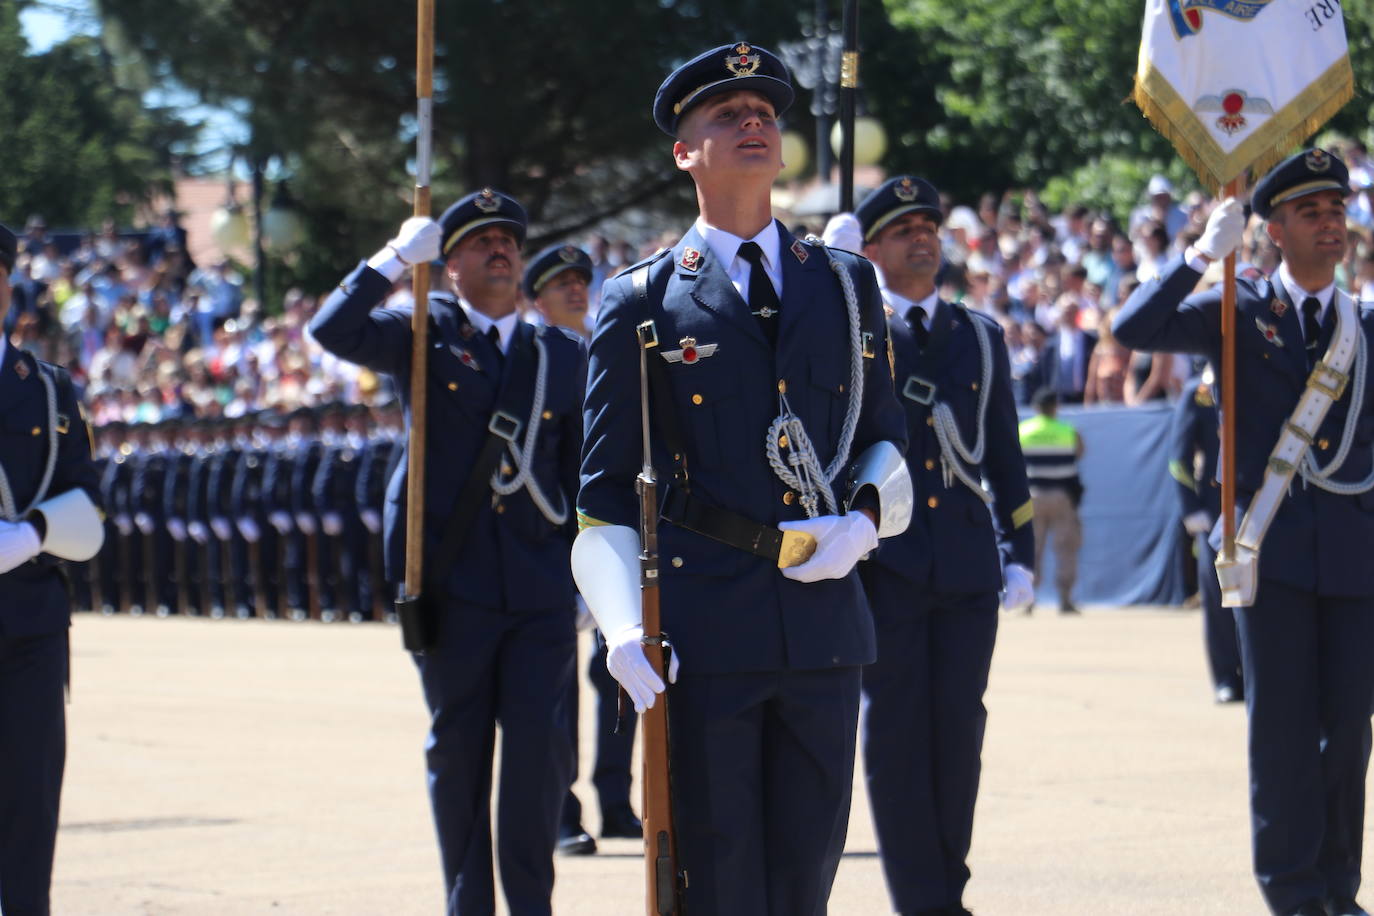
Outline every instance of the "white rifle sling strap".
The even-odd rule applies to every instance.
[[[1337,326],[1325,356],[1317,362],[1307,380],[1305,389],[1270,455],[1259,490],[1254,494],[1235,538],[1235,559],[1229,562],[1219,555],[1216,564],[1224,607],[1247,607],[1253,604],[1257,590],[1259,553],[1264,537],[1330,408],[1345,392],[1353,364],[1361,382],[1353,396],[1362,398],[1362,382],[1365,366],[1365,348],[1355,301],[1338,289],[1335,299]],[[1357,420],[1357,409],[1351,409],[1347,419],[1347,432]],[[1338,469],[1334,462],[1321,472],[1327,477]]]

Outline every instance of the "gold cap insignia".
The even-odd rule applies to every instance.
[[[794,240],[791,247],[791,251],[800,263],[805,263],[809,256],[805,245],[799,240]]]
[[[910,202],[916,199],[917,194],[917,190],[914,183],[910,177],[905,177],[893,188],[893,192],[899,201],[906,202]]]
[[[576,263],[579,259],[579,253],[578,249],[571,245],[567,245],[560,249],[559,254],[560,259],[565,262],[571,264]]]
[[[1319,173],[1328,171],[1330,167],[1330,158],[1324,150],[1318,148],[1310,151],[1304,158],[1305,163],[1310,171]]]
[[[476,207],[481,211],[485,213],[493,213],[500,209],[500,203],[496,196],[495,192],[489,188],[484,188],[478,195],[474,202]]]
[[[760,63],[759,58],[753,54],[751,47],[746,43],[742,42],[734,47],[734,54],[726,56],[725,63],[726,67],[734,77],[742,77],[754,74]]]
[[[27,363],[21,359],[22,360],[17,361],[15,367],[16,374],[20,377],[21,380],[26,379],[30,373],[30,369]]]
[[[690,271],[695,271],[699,268],[702,256],[701,252],[693,248],[689,247],[684,250],[680,263],[683,268]]]

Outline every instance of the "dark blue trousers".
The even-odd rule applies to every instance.
[[[575,665],[575,633],[571,599],[566,610],[511,613],[446,601],[441,612],[438,646],[416,659],[432,721],[426,745],[429,791],[437,831],[451,916],[491,916],[495,911],[491,802],[495,729],[500,724],[502,765],[497,789],[496,852],[505,897],[511,916],[546,916],[550,915],[558,816],[571,779],[572,750],[568,737],[564,705]]]
[[[862,573],[874,616],[879,660],[863,669],[864,717],[863,748],[870,802],[882,863],[894,909],[902,913],[958,905],[971,873],[966,865],[981,770],[981,752],[987,716],[983,703],[998,626],[998,597],[996,592],[961,595],[930,595],[913,588],[910,582],[871,564]]]
[[[67,632],[20,638],[0,637],[0,911],[7,916],[46,916],[49,912],[49,896],[66,748],[64,692],[68,665]]]
[[[594,642],[596,649],[588,663],[588,677],[596,692],[596,707],[597,735],[596,755],[592,778],[602,814],[617,807],[630,806],[631,764],[637,721],[632,706],[627,703],[628,712],[617,731],[619,685],[607,669],[607,648],[603,635],[597,630]]]
[[[687,912],[717,916],[823,916],[845,843],[852,788],[860,677],[858,668],[709,675],[691,675],[687,658],[677,684],[669,690],[673,791],[681,861],[688,873]]]
[[[1249,724],[1249,757],[1254,871],[1266,901],[1274,913],[1288,913],[1310,899],[1354,898],[1360,882],[1366,775],[1371,749],[1371,716],[1374,712],[1374,597],[1323,597],[1263,579],[1254,606],[1235,611],[1241,647]]]
[[[1198,580],[1203,616],[1205,647],[1214,688],[1228,686],[1238,691],[1243,691],[1243,679],[1235,615],[1231,609],[1222,607],[1220,587],[1215,568],[1216,551],[1210,546],[1208,534],[1204,532],[1194,537],[1197,560]]]

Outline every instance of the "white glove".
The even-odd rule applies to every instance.
[[[575,596],[576,613],[575,622],[575,628],[579,632],[595,628],[596,624],[589,607],[579,592]]]
[[[327,513],[322,517],[321,522],[322,528],[325,534],[331,536],[337,536],[341,534],[343,529],[343,525],[341,517],[338,513]]]
[[[122,535],[127,536],[131,535],[133,531],[133,526],[130,517],[126,514],[119,514],[114,519],[116,526]]]
[[[268,519],[273,526],[281,535],[285,535],[289,533],[293,527],[290,515],[283,511],[278,510],[269,514]]]
[[[135,515],[134,520],[135,524],[140,532],[145,535],[152,535],[154,528],[153,518],[148,513],[140,512]]]
[[[442,234],[440,224],[430,218],[413,216],[403,222],[395,238],[389,241],[387,247],[392,249],[407,266],[439,259]]]
[[[1209,513],[1205,510],[1198,510],[1189,514],[1182,519],[1183,526],[1188,535],[1193,536],[1211,531],[1213,521]]]
[[[27,522],[16,522],[0,521],[0,574],[7,573],[40,554],[41,544],[35,528]]]
[[[1234,198],[1228,198],[1215,208],[1210,215],[1202,235],[1194,245],[1196,251],[1211,260],[1215,261],[1224,258],[1240,245],[1245,227],[1245,219],[1242,205]]]
[[[363,509],[360,513],[360,517],[362,522],[369,532],[375,534],[381,532],[381,519],[380,515],[376,510],[370,509]]]
[[[250,517],[244,517],[237,520],[236,526],[245,540],[251,543],[257,543],[260,539],[261,533],[255,521]]]
[[[1033,574],[1021,564],[1009,563],[1004,570],[1005,588],[1002,595],[1002,606],[1008,610],[1020,610],[1032,606],[1035,598]]]
[[[224,541],[230,540],[232,536],[232,529],[227,518],[223,517],[213,517],[210,522],[210,526],[219,540]]]
[[[186,525],[182,519],[173,517],[169,517],[167,521],[167,528],[173,539],[179,542],[185,540],[187,533]]]
[[[312,535],[315,531],[315,522],[313,517],[307,513],[296,513],[295,520],[297,526],[301,532],[307,535]]]
[[[642,713],[654,705],[657,695],[665,690],[665,685],[650,663],[645,653],[646,649],[642,644],[643,630],[640,625],[633,625],[607,637],[607,669],[624,689],[632,701],[637,713]],[[676,652],[671,652],[668,676],[670,682],[676,682],[679,666]]]
[[[822,234],[822,239],[827,246],[861,254],[863,247],[863,236],[860,222],[852,213],[842,212],[831,217]]]
[[[193,521],[187,525],[187,530],[191,538],[198,543],[203,545],[207,542],[208,534],[206,527],[203,522]]]
[[[815,551],[810,560],[797,566],[781,569],[782,574],[789,579],[808,583],[822,580],[843,578],[851,572],[859,560],[878,546],[877,532],[871,520],[862,511],[852,511],[842,516],[823,516],[811,519],[782,522],[777,526],[783,531],[800,531],[813,535],[818,543]]]

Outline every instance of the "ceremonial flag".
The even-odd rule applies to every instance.
[[[1133,99],[1158,131],[1170,140],[1204,185],[1215,191],[1250,168],[1263,173],[1318,130],[1353,94],[1353,81],[1340,0],[1147,0]]]

